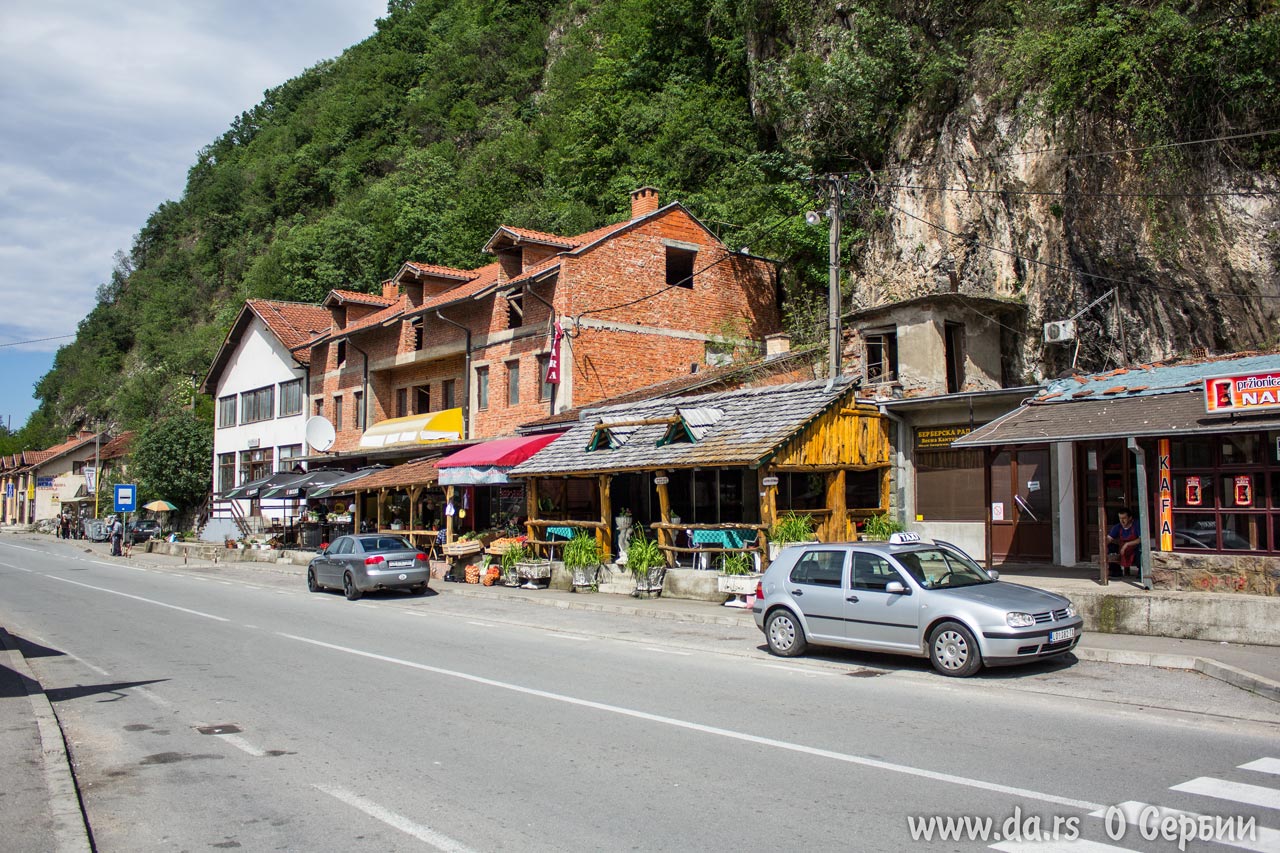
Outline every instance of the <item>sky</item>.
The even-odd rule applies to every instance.
[[[116,251],[127,250],[146,219],[162,202],[180,197],[197,152],[224,132],[235,117],[261,100],[264,92],[371,35],[387,0],[128,0],[4,0],[0,5],[0,298],[0,422],[18,429],[38,404],[32,397],[34,385],[51,367],[54,355],[93,307],[98,286],[110,279]]]

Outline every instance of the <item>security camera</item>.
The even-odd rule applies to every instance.
[[[820,213],[816,211],[810,211],[805,214],[805,220],[810,225],[816,225],[820,223],[822,217]]]

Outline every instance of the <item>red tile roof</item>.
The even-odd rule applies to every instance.
[[[132,443],[137,433],[133,431],[125,431],[99,449],[99,459],[103,461],[120,458],[128,455]]]
[[[384,297],[379,294],[373,294],[342,289],[332,289],[325,301],[327,303],[332,298],[336,297],[341,302],[346,302],[384,307],[393,304],[395,299]]]
[[[330,328],[332,319],[328,311],[318,305],[293,302],[284,302],[260,299],[250,299],[245,302],[262,320],[287,349],[292,349],[315,335]]]
[[[453,278],[468,281],[474,279],[477,274],[475,270],[465,270],[444,266],[420,263],[412,261],[406,261],[403,266],[410,268],[419,274],[448,278]]]
[[[381,310],[375,312],[334,332],[333,335],[347,335],[363,331],[378,326],[384,322],[391,320],[403,314],[409,304],[407,296],[401,295],[397,300]]]

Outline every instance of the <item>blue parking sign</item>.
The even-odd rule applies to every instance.
[[[116,484],[114,488],[114,510],[117,512],[136,512],[136,486],[132,484]]]

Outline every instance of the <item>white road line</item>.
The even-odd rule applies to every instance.
[[[1243,769],[1272,774],[1280,774],[1280,759],[1270,757],[1266,757],[1239,766],[1239,769]]]
[[[255,757],[264,757],[266,753],[245,739],[236,734],[231,733],[215,735],[220,739],[248,754]]]
[[[226,618],[154,600],[117,591],[90,585],[52,575],[44,575],[51,579],[106,593],[112,594],[163,607],[222,622],[231,621]]]
[[[1208,777],[1201,777],[1171,787],[1171,790],[1196,794],[1273,809],[1280,809],[1280,790]]]
[[[355,649],[277,631],[278,636],[343,653],[394,664],[439,675],[534,697],[753,744],[946,783],[1059,805],[1088,812],[1103,808],[1101,804],[904,765],[764,737],[556,693]]]
[[[1176,819],[1183,816],[1195,819],[1201,818],[1201,813],[1171,809],[1134,801],[1127,801],[1116,806],[1123,814],[1130,833],[1142,826],[1157,828],[1165,817]],[[1261,853],[1280,853],[1280,831],[1264,827],[1254,827],[1254,840],[1242,839],[1237,840],[1213,839],[1215,843]],[[1090,813],[1091,817],[1106,818],[1109,808]],[[1155,813],[1147,811],[1155,808]],[[1142,835],[1139,829],[1138,836]]]
[[[765,663],[760,664],[761,667],[801,674],[807,676],[827,676],[836,675],[834,673],[818,670],[813,670],[800,667]]]
[[[572,635],[555,632],[545,632],[547,636],[554,638],[575,641],[589,641],[593,638]]]
[[[471,849],[457,841],[426,826],[412,821],[348,790],[327,785],[315,784],[313,787],[339,800],[392,827],[436,848],[444,853],[472,853]]]
[[[487,623],[476,621],[467,621],[466,625],[467,624],[482,627],[494,627],[494,625]]]
[[[23,572],[30,573],[37,573],[33,570],[11,564],[0,562],[0,566],[7,568],[15,569]]]
[[[1124,848],[1083,839],[1069,841],[1064,840],[1039,842],[1001,842],[990,846],[989,849],[1000,851],[1004,853],[1107,853],[1107,851],[1129,851],[1129,848]]]
[[[692,652],[679,651],[654,647],[642,647],[647,651],[664,654],[683,656],[691,656]]]

